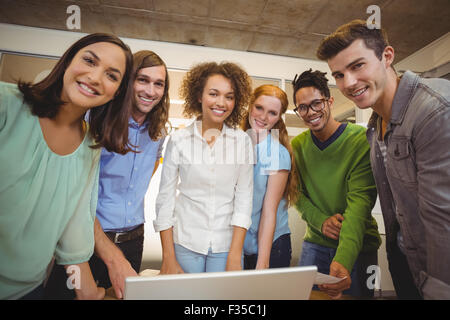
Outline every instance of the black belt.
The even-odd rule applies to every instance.
[[[110,240],[115,243],[121,243],[136,239],[137,238],[144,235],[144,224],[142,224],[137,227],[136,228],[126,232],[105,232],[105,233]]]

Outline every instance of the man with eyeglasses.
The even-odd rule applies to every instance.
[[[316,265],[319,272],[344,279],[336,284],[317,286],[332,298],[336,299],[341,297],[342,293],[363,298],[374,297],[374,284],[369,280],[368,268],[377,264],[377,251],[381,243],[376,222],[370,213],[376,201],[377,193],[370,165],[369,146],[365,134],[365,128],[351,123],[341,124],[332,117],[331,112],[334,100],[330,93],[324,73],[310,69],[295,77],[293,84],[294,92],[295,113],[301,118],[309,129],[293,139],[292,144],[295,160],[300,177],[300,195],[296,207],[307,224],[299,265]]]

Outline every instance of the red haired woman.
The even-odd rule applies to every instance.
[[[255,146],[257,159],[254,168],[254,183],[252,215],[252,224],[247,232],[244,244],[244,269],[261,269],[279,267],[289,267],[291,258],[291,249],[290,230],[288,224],[288,205],[295,203],[297,185],[293,159],[287,131],[282,116],[286,112],[288,105],[288,100],[285,92],[276,86],[270,85],[263,85],[255,89],[251,98],[249,108],[241,126],[251,137]]]

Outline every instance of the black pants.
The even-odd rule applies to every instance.
[[[406,256],[402,253],[396,242],[391,244],[390,244],[388,249],[388,244],[386,244],[387,256],[389,267],[389,269],[393,283],[396,293],[398,299],[405,300],[422,300],[423,298],[420,294],[414,282],[407,260]]]
[[[68,278],[64,266],[55,264],[50,275],[45,288],[44,298],[54,300],[73,300],[76,296],[74,290],[68,288],[66,283]],[[144,237],[143,235],[135,239],[121,243],[116,244],[123,253],[125,257],[130,263],[133,269],[138,273],[140,272],[143,250]],[[89,263],[94,279],[99,287],[107,288],[111,287],[111,284],[107,268],[103,261],[94,254],[89,261]]]
[[[42,284],[35,288],[35,289],[19,299],[20,300],[40,300],[44,299],[44,288]]]
[[[269,268],[276,268],[289,267],[291,259],[292,254],[291,241],[290,234],[284,234],[276,239],[273,243],[270,255]],[[252,255],[244,255],[244,269],[255,269],[256,267],[258,255],[254,254]]]

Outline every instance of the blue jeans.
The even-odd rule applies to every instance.
[[[367,268],[371,265],[377,265],[377,252],[360,253],[354,264],[353,269],[350,274],[351,280],[352,281],[351,286],[348,290],[343,291],[343,294],[347,294],[356,297],[370,298],[374,296],[374,290],[367,287],[367,279],[371,274],[367,272]],[[318,272],[325,274],[329,274],[330,270],[330,265],[336,253],[336,249],[326,247],[316,244],[310,242],[304,241],[302,247],[302,251],[299,263],[299,266],[303,266],[316,265],[318,269]],[[314,285],[313,290],[318,290],[318,286]]]
[[[290,265],[291,257],[292,253],[290,233],[279,236],[273,243],[271,250],[269,264],[269,268],[276,268],[289,267]],[[255,269],[256,267],[258,255],[255,254],[251,255],[244,255],[244,269]]]
[[[221,272],[225,271],[228,256],[228,252],[212,253],[211,247],[206,255],[192,251],[178,244],[174,244],[176,258],[179,264],[185,273],[217,272]]]

